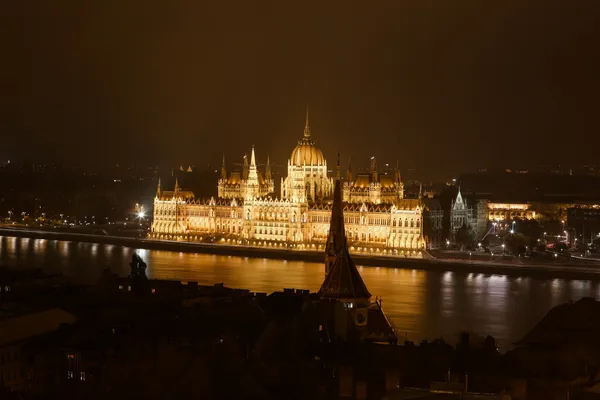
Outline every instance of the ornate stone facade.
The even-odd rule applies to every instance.
[[[266,196],[274,192],[274,182],[271,174],[269,158],[267,160],[264,176],[257,170],[254,147],[251,152],[251,160],[249,165],[247,155],[244,155],[242,172],[231,172],[228,177],[225,162],[225,157],[223,157],[223,162],[221,170],[221,175],[218,181],[218,198],[241,198],[246,199]]]
[[[398,166],[396,168],[393,178],[386,176],[380,176],[377,166],[376,158],[372,156],[370,164],[370,169],[369,173],[363,174],[358,174],[354,180],[350,164],[348,167],[346,181],[343,187],[343,201],[354,203],[371,203],[375,204],[388,203],[393,203],[404,198],[404,186]]]
[[[334,179],[327,176],[327,162],[312,139],[307,117],[303,138],[293,151],[288,161],[288,176],[282,180],[282,195],[280,199],[272,195],[273,187],[268,161],[264,176],[257,172],[253,148],[250,164],[244,167],[242,173],[232,173],[228,176],[224,164],[218,184],[218,197],[200,201],[190,192],[182,191],[177,184],[174,191],[162,191],[160,184],[154,201],[154,216],[151,237],[161,239],[201,241],[214,240],[231,244],[295,249],[324,250],[330,222]],[[367,192],[362,185],[360,176],[350,184],[344,184],[344,217],[349,251],[397,255],[419,256],[425,247],[423,232],[423,200],[419,199],[405,199],[399,172],[391,179],[380,177],[373,159]]]
[[[281,180],[281,198],[293,201],[305,202],[308,201],[318,201],[328,197],[333,193],[333,187],[334,183],[333,179],[327,176],[327,163],[320,149],[316,146],[316,142],[312,139],[307,110],[306,119],[303,138],[298,143],[288,160],[288,174],[286,178]]]
[[[452,201],[451,207],[450,222],[450,229],[453,240],[457,232],[461,227],[466,226],[476,229],[476,224],[474,212],[473,208],[469,206],[465,200],[464,200],[459,187],[456,199]]]

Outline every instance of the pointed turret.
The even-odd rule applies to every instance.
[[[267,157],[265,173],[265,179],[268,181],[272,181],[272,178],[270,164],[270,159],[268,155]]]
[[[309,138],[311,135],[311,133],[309,121],[308,107],[307,105],[306,112],[306,116],[304,132],[304,136],[305,138]]]
[[[456,199],[453,204],[452,207],[454,209],[464,209],[465,207],[464,201],[461,193],[460,186],[461,185],[459,185]]]
[[[178,178],[176,178],[174,190],[177,194],[180,190],[180,186],[179,185]]]
[[[353,179],[351,161],[350,157],[349,160],[347,170],[346,179],[349,185],[350,184],[351,184]]]
[[[160,199],[162,195],[161,184],[161,178],[159,177],[158,181],[156,194],[156,198]]]
[[[254,147],[252,147],[251,155],[251,159],[246,182],[247,187],[246,198],[254,198],[259,196],[259,183]]]
[[[421,200],[423,196],[423,186],[421,181],[420,183],[418,197],[419,200]]]
[[[251,157],[250,166],[251,170],[252,168],[256,168],[256,164],[255,155],[254,146],[252,146]]]
[[[222,164],[221,173],[220,179],[225,181],[226,179],[227,181],[226,163],[225,159],[225,155],[223,154]]]
[[[245,180],[249,179],[248,178],[249,167],[248,162],[248,158],[247,154],[244,154],[243,161],[242,179]]]
[[[371,157],[371,163],[370,168],[371,178],[372,182],[378,182],[378,172],[376,159],[373,155],[373,157]]]
[[[255,154],[254,147],[253,145],[251,152],[251,159],[248,174],[248,181],[256,181],[257,184],[258,182],[258,178]]]
[[[399,184],[402,180],[399,165],[399,161],[397,161],[395,171],[395,179],[396,184]]]

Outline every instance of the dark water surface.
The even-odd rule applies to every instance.
[[[399,333],[407,333],[409,340],[417,341],[442,337],[453,343],[462,329],[482,335],[492,335],[498,340],[501,350],[506,350],[526,333],[555,305],[586,296],[593,297],[600,293],[600,287],[597,281],[581,280],[514,278],[505,276],[446,272],[432,272],[400,268],[358,267],[371,294],[383,298],[383,307]],[[128,263],[134,250],[148,263],[148,273],[151,278],[197,281],[202,284],[224,283],[226,286],[268,292],[290,288],[318,290],[323,279],[324,265],[310,262],[286,261],[138,249],[111,245],[0,236],[0,265],[16,268],[42,268],[49,272],[60,272],[88,283],[94,283],[105,268],[111,268],[114,272],[124,275],[128,273]]]

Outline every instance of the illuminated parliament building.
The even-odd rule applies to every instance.
[[[264,171],[258,171],[254,147],[249,158],[244,155],[242,172],[227,172],[224,158],[218,185],[218,197],[200,200],[192,192],[184,190],[176,180],[174,190],[164,191],[159,182],[154,202],[153,220],[150,236],[156,239],[202,241],[212,238],[224,244],[306,250],[324,250],[330,223],[335,180],[340,177],[339,158],[337,165],[337,177],[329,177],[327,161],[313,139],[307,115],[303,136],[291,153],[287,163],[287,177],[281,179],[281,197],[274,196],[274,184],[268,159]],[[397,166],[393,177],[378,173],[376,160],[372,158],[369,173],[353,175],[349,165],[343,185],[343,200],[346,237],[351,252],[419,257],[426,244],[423,228],[423,202],[421,198],[410,199],[404,198],[404,185]]]

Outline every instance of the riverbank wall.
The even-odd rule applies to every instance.
[[[600,280],[600,263],[581,262],[576,259],[572,262],[558,261],[546,264],[527,263],[517,260],[505,262],[457,259],[390,257],[352,254],[355,263],[360,266],[425,270],[448,272],[473,273],[488,275],[501,275],[539,277],[545,279],[551,278],[572,279],[587,279]],[[37,230],[22,229],[0,228],[0,235],[5,236],[104,244],[151,250],[209,254],[294,261],[300,261],[320,263],[324,263],[324,256],[323,252],[275,249],[217,244],[196,243],[158,240],[139,238]]]

